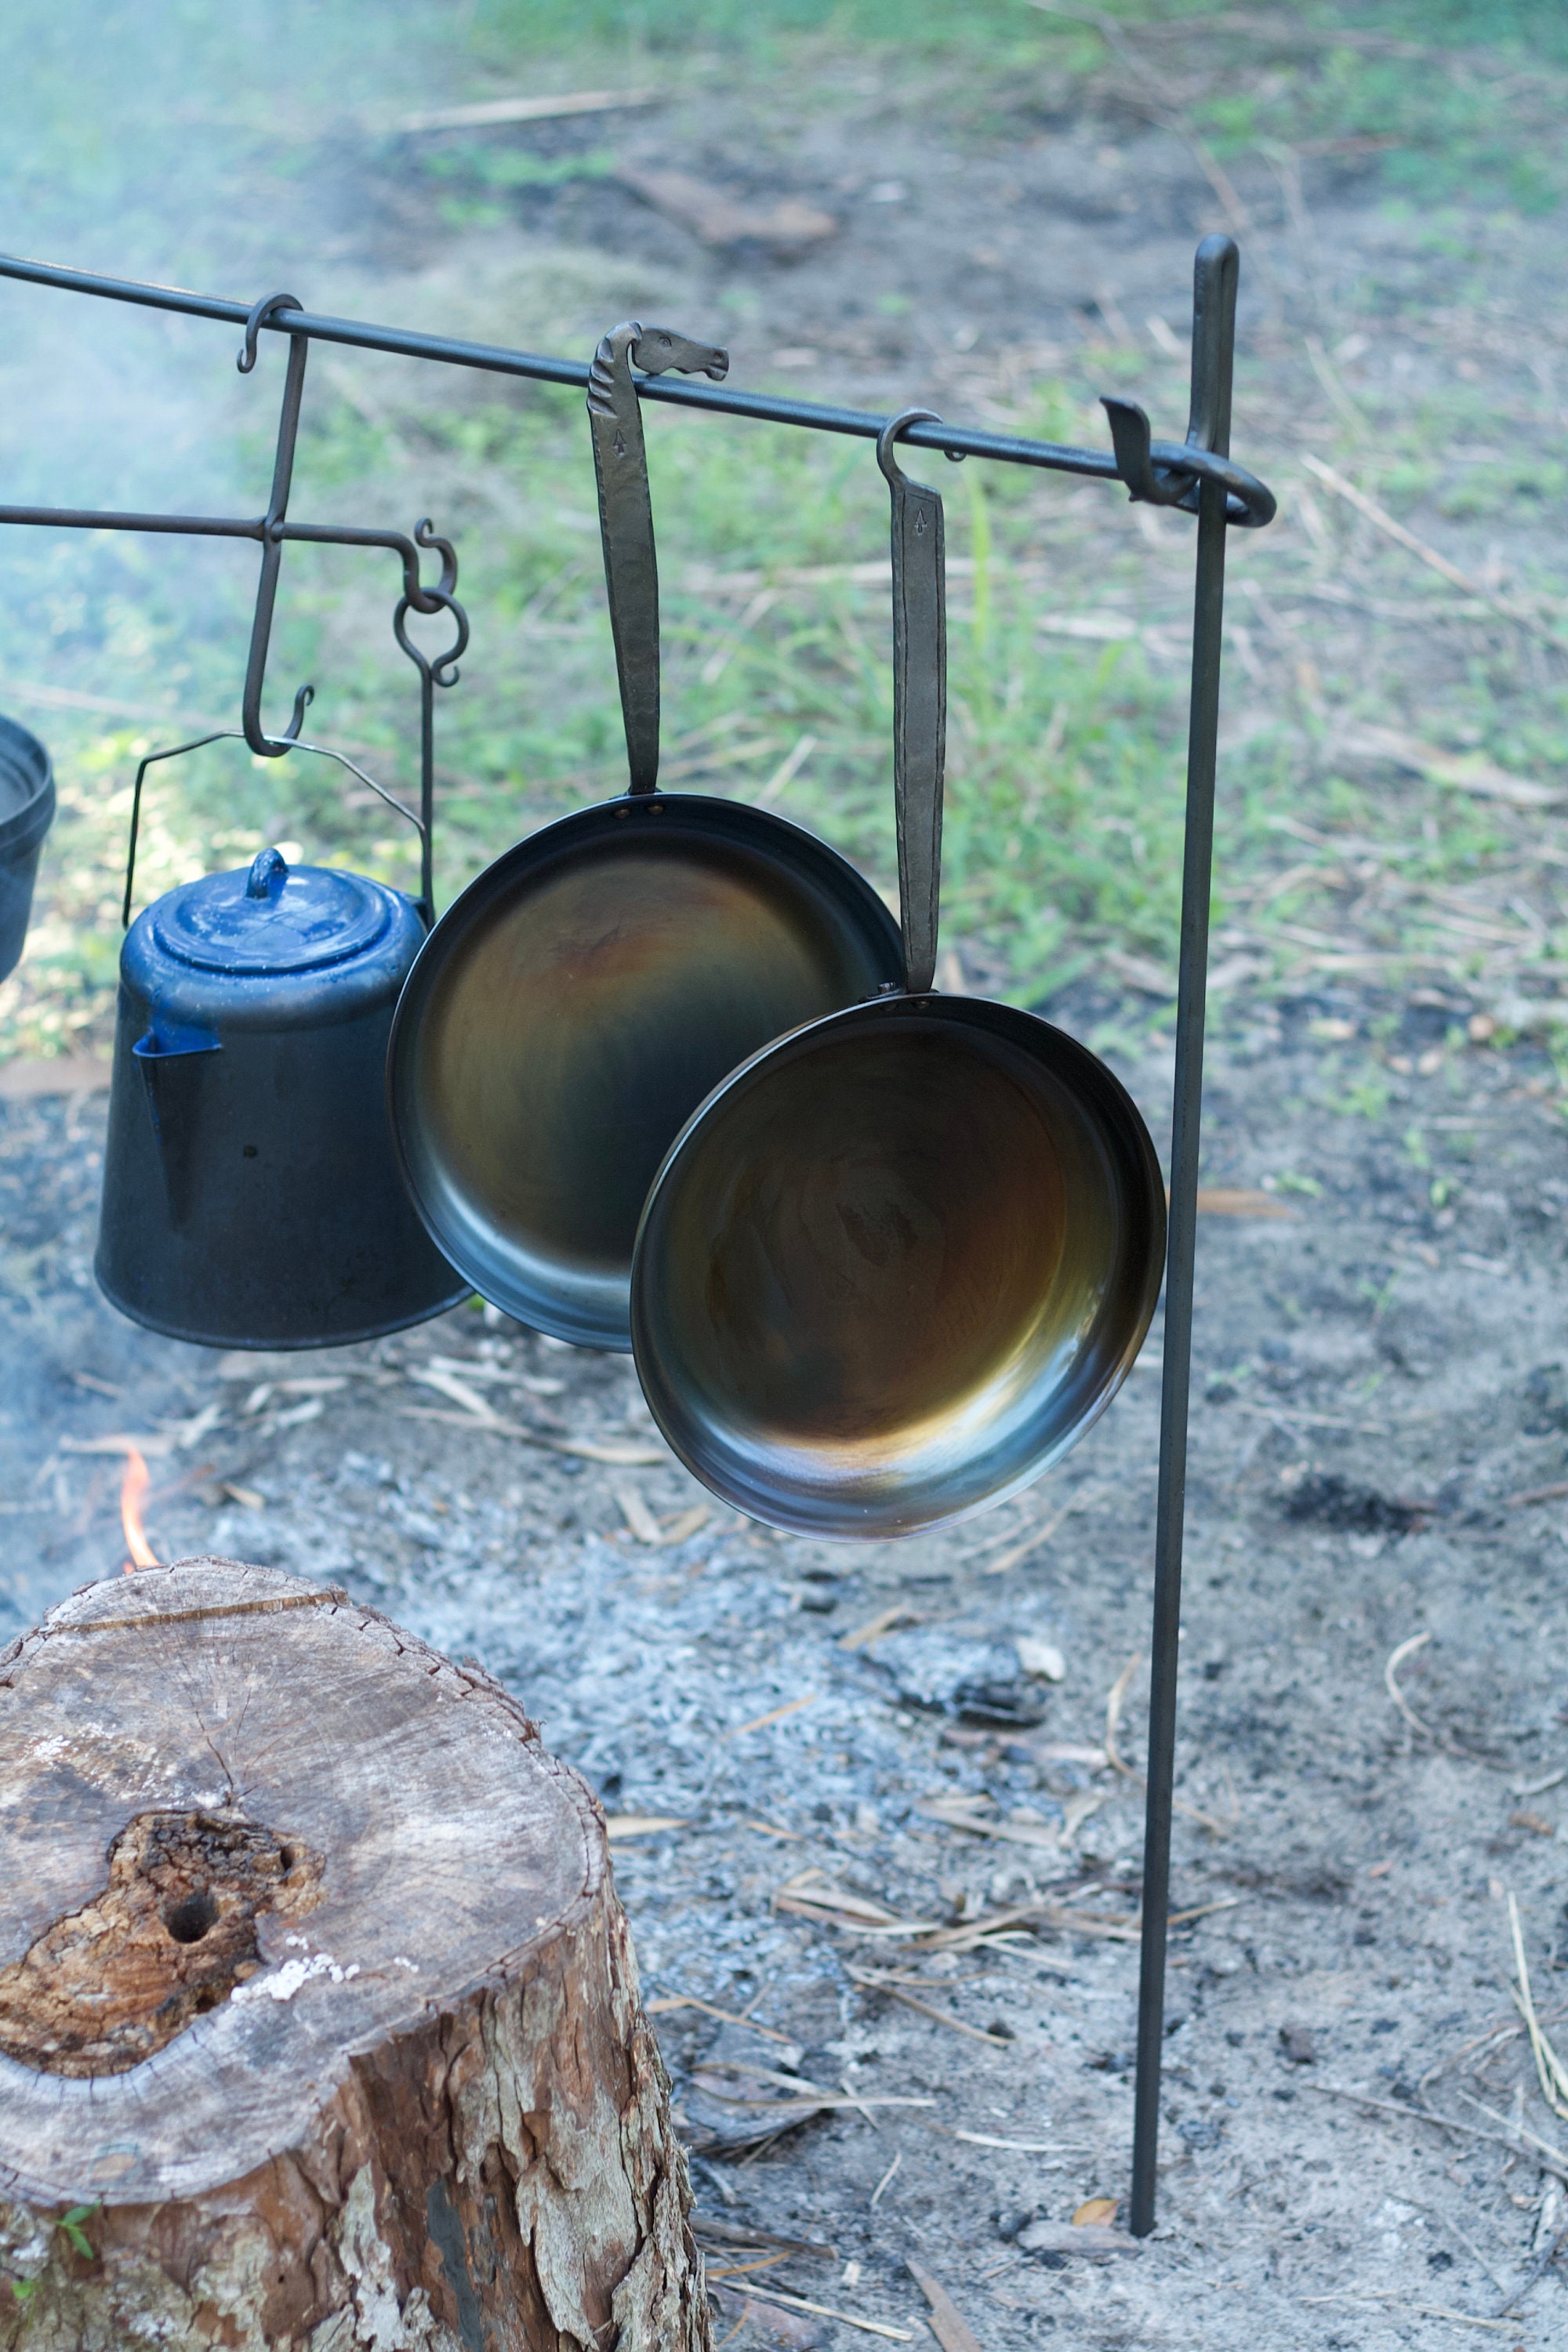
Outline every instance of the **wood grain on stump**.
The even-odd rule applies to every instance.
[[[584,1782],[546,1753],[520,1706],[477,1667],[456,1667],[339,1591],[264,1569],[194,1559],[89,1587],[0,1658],[0,2348],[29,2352],[708,2352],[711,2336],[665,2076],[639,2000],[630,1937],[609,1876],[603,1818]]]

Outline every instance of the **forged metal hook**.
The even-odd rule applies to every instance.
[[[946,656],[943,508],[939,493],[907,478],[896,461],[896,439],[916,422],[942,422],[933,411],[910,407],[889,420],[877,437],[877,457],[891,494],[890,535],[894,688],[894,781],[905,990],[921,995],[932,988],[937,948],[946,721]]]
[[[421,708],[420,800],[421,871],[420,911],[427,929],[435,920],[433,869],[434,777],[434,688],[448,688],[458,682],[458,663],[468,644],[469,627],[467,613],[453,594],[458,576],[458,559],[453,542],[436,533],[429,518],[423,518],[415,529],[417,547],[437,550],[443,559],[439,584],[427,590],[419,584],[416,558],[411,581],[405,569],[405,591],[394,614],[394,633],[399,647],[417,668],[420,680]],[[410,609],[426,614],[445,610],[451,616],[457,633],[447,651],[431,658],[407,634],[406,620]]]
[[[246,323],[243,346],[237,359],[237,371],[246,375],[255,368],[258,355],[258,338],[260,330],[276,312],[287,310],[300,310],[303,307],[297,298],[286,292],[278,292],[260,299],[252,306]]]
[[[626,743],[630,792],[642,795],[656,790],[658,768],[660,690],[658,564],[639,393],[630,369],[634,361],[647,376],[671,370],[721,380],[729,371],[728,352],[673,331],[626,320],[601,338],[590,366],[587,396],[610,614]]]
[[[429,589],[419,584],[416,572],[410,577],[405,573],[405,592],[395,609],[393,626],[398,646],[418,669],[422,678],[446,689],[459,682],[457,666],[469,641],[469,622],[465,609],[453,594],[458,570],[454,543],[435,532],[429,517],[417,523],[415,537],[418,547],[438,551],[443,559],[440,582]],[[405,622],[410,610],[426,615],[444,611],[451,614],[457,633],[454,642],[442,655],[428,656],[407,635]]]
[[[878,463],[892,489],[919,488],[910,482],[898,465],[895,451],[895,443],[916,422],[942,422],[938,413],[921,407],[910,407],[900,412],[889,420],[879,434],[876,446]]]
[[[261,529],[261,559],[242,702],[242,728],[252,752],[264,757],[279,757],[298,738],[303,712],[314,693],[309,685],[298,690],[290,726],[279,737],[268,737],[262,723],[261,702],[281,559],[282,529],[287,512],[310,345],[308,336],[291,333],[278,430],[271,489]],[[258,333],[263,322],[277,311],[301,308],[295,297],[277,292],[254,304],[247,319],[245,343],[237,362],[241,373],[248,373],[256,363]]]
[[[1189,423],[1184,444],[1152,443],[1148,417],[1140,404],[1117,395],[1103,396],[1120,476],[1133,500],[1197,511],[1203,480],[1220,481],[1226,490],[1226,522],[1255,528],[1267,524],[1278,509],[1271,491],[1229,463],[1230,397],[1229,362],[1218,359],[1219,344],[1233,332],[1239,264],[1239,251],[1233,237],[1218,232],[1202,240],[1195,257]]]

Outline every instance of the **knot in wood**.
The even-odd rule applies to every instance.
[[[27,2066],[55,2074],[93,2076],[122,2073],[165,2046],[261,1967],[256,1921],[263,1911],[301,1916],[321,1900],[323,1860],[302,1843],[233,1813],[150,1811],[133,1819],[109,1847],[107,1885],[81,1907],[51,1922],[21,1958],[0,1971],[0,2051]]]

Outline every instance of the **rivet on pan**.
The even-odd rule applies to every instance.
[[[657,815],[665,813],[665,804],[660,802],[655,801],[649,803],[648,812],[649,815]]]

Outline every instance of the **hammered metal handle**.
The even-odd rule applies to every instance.
[[[910,408],[891,418],[878,438],[878,460],[890,488],[894,673],[894,777],[905,986],[910,994],[925,993],[932,985],[937,953],[946,719],[946,663],[943,509],[940,494],[908,478],[898,467],[893,448],[899,436],[917,420],[941,421],[926,409]]]
[[[673,370],[721,379],[728,373],[728,352],[669,331],[631,321],[618,326],[602,338],[592,363],[588,396],[608,598],[626,733],[632,793],[651,793],[657,787],[659,749],[659,627],[657,556],[640,404],[630,367],[635,363],[645,375]]]

